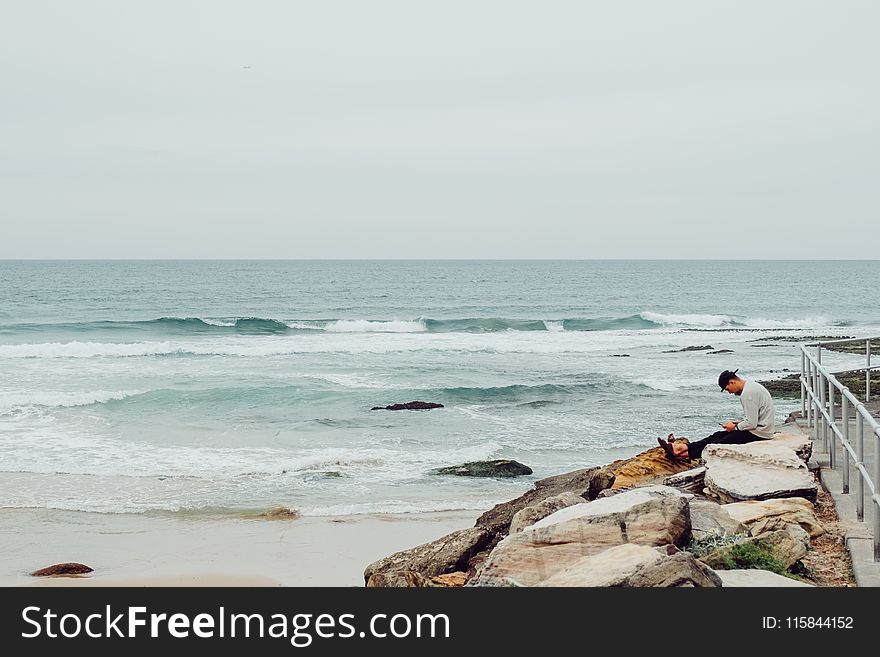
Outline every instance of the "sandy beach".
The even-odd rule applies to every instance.
[[[185,519],[131,514],[103,514],[31,509],[0,509],[0,551],[3,555],[0,586],[56,585],[133,586],[363,586],[363,569],[370,563],[389,554],[433,540],[455,530],[472,526],[478,513],[468,512],[331,517],[305,517],[289,520],[222,518]],[[51,564],[71,561],[85,563],[95,571],[84,577],[33,578],[28,573]]]

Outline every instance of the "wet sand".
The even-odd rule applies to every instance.
[[[0,586],[61,585],[148,586],[364,586],[363,571],[367,565],[394,552],[428,542],[455,530],[473,526],[478,512],[462,512],[334,517],[306,517],[280,520],[227,517],[189,518],[127,514],[102,514],[36,509],[1,509],[0,514]],[[60,562],[83,562],[95,571],[82,577],[33,578],[27,573]]]

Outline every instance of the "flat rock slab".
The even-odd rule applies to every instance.
[[[688,492],[696,494],[701,494],[704,487],[704,481],[706,469],[704,465],[700,467],[695,468],[673,475],[667,477],[663,480],[663,484],[669,486],[681,489]]]
[[[734,502],[748,500],[762,500],[776,498],[799,497],[813,500],[817,493],[817,487],[805,463],[787,446],[770,440],[738,445],[709,445],[703,453],[707,469],[705,479],[707,493],[723,502]]]
[[[786,577],[764,570],[749,569],[751,570],[720,570],[715,572],[721,579],[724,587],[811,587],[814,585]]]
[[[812,449],[813,443],[810,437],[801,433],[794,429],[788,430],[784,430],[775,433],[773,438],[768,443],[778,445],[783,445],[794,451],[796,455],[804,461],[808,461],[812,454]]]

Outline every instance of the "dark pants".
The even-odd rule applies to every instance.
[[[744,444],[754,441],[761,440],[761,438],[748,431],[736,430],[731,431],[721,430],[703,439],[689,443],[689,456],[692,460],[700,457],[705,447],[711,444]]]

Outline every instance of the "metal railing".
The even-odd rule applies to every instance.
[[[801,404],[802,416],[806,418],[808,427],[815,429],[815,437],[822,440],[824,451],[828,453],[832,470],[837,467],[837,440],[842,448],[843,463],[841,470],[844,494],[850,494],[850,458],[859,476],[855,500],[858,519],[864,521],[865,486],[870,491],[873,510],[873,525],[874,561],[880,561],[880,493],[877,488],[880,481],[880,427],[864,404],[870,401],[870,372],[880,366],[871,367],[871,341],[875,337],[817,342],[801,346]],[[821,363],[822,349],[825,345],[864,342],[866,359],[865,374],[865,399],[863,403],[827,369]],[[873,434],[873,472],[873,479],[864,465],[864,437],[866,425]],[[855,449],[850,442],[850,417],[851,413],[856,424]],[[836,418],[835,391],[840,395],[839,418]],[[815,348],[815,354],[810,353],[810,348]]]

